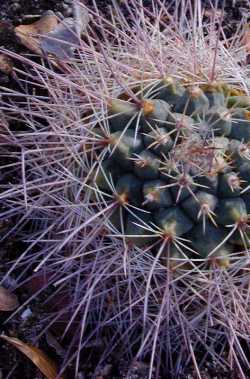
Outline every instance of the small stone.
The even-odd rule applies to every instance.
[[[65,10],[69,8],[69,5],[64,2],[64,4],[63,2],[61,6],[63,10]]]
[[[18,2],[13,2],[15,3],[12,3],[11,7],[12,11],[16,11],[20,10],[21,6]]]
[[[32,312],[30,308],[28,308],[24,310],[21,315],[22,320],[25,320],[29,318],[32,314]]]
[[[69,17],[72,16],[73,10],[72,12],[72,8],[69,7],[69,8],[64,11],[64,13],[65,17]]]

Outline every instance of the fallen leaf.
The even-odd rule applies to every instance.
[[[17,297],[7,289],[1,286],[0,287],[0,311],[12,311],[18,307],[19,305],[19,303]]]
[[[8,75],[12,72],[13,68],[13,63],[12,59],[8,57],[4,54],[1,53],[0,56],[0,72],[1,70],[4,74]]]
[[[25,355],[35,364],[44,375],[47,379],[64,379],[61,375],[61,378],[57,377],[57,372],[58,372],[56,364],[42,351],[38,348],[34,346],[24,343],[20,340],[18,338],[10,337],[3,335],[0,336],[3,340],[4,340],[8,342]]]
[[[53,55],[59,59],[66,59],[73,56],[74,52],[75,46],[79,44],[79,39],[81,35],[86,29],[89,22],[89,15],[86,9],[77,4],[74,4],[74,18],[65,18],[61,23],[56,26],[54,30],[48,33],[41,38],[41,47],[44,53]]]
[[[15,28],[15,32],[22,44],[35,53],[39,55],[48,57],[52,56],[60,60],[64,60],[73,56],[75,48],[79,43],[79,39],[81,35],[86,29],[89,22],[89,15],[86,9],[75,3],[74,8],[74,17],[66,18],[60,22],[54,13],[50,11],[45,14],[41,19],[29,25],[21,25]]]
[[[76,45],[79,40],[76,34],[74,25],[75,21],[71,18],[65,18],[62,23],[58,24],[54,31],[47,34],[41,37],[41,41],[40,45],[42,50],[46,55],[51,54],[59,59],[66,59],[73,56],[74,50],[74,45]]]
[[[58,19],[53,11],[47,11],[41,19],[31,24],[25,25],[21,25],[17,26],[14,30],[16,35],[19,39],[22,44],[30,50],[35,53],[39,55],[44,55],[40,46],[40,40],[41,35],[48,33],[53,30],[58,24]]]

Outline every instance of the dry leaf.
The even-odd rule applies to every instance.
[[[74,51],[74,47],[79,41],[78,37],[76,34],[74,26],[75,22],[73,18],[65,18],[62,23],[58,24],[56,28],[51,32],[41,37],[41,42],[40,44],[43,52],[47,54],[52,54],[56,57],[60,59],[66,59],[73,56]]]
[[[35,53],[42,56],[47,56],[52,55],[56,58],[62,60],[72,57],[74,52],[75,46],[79,43],[79,39],[83,31],[86,29],[89,22],[89,16],[87,11],[82,7],[76,4],[74,6],[74,18],[66,18],[60,22],[54,13],[50,11],[38,21],[35,22],[29,25],[21,25],[15,28],[15,32],[22,44]]]
[[[65,18],[61,23],[56,26],[54,30],[49,33],[41,38],[41,47],[43,51],[47,54],[53,54],[56,58],[61,59],[66,59],[73,56],[75,45],[79,45],[79,39],[81,35],[86,29],[89,22],[89,15],[86,9],[77,4],[74,4],[74,18]]]
[[[12,311],[18,307],[19,305],[19,303],[17,297],[7,289],[3,288],[5,287],[0,286],[0,311]]]
[[[5,74],[9,75],[12,72],[13,68],[13,61],[8,57],[4,54],[1,53],[0,56],[0,71],[1,71]]]
[[[11,344],[30,359],[39,369],[44,375],[47,379],[63,379],[63,377],[58,378],[57,375],[58,370],[57,369],[56,364],[49,358],[38,348],[34,346],[24,343],[20,340],[16,338],[3,335],[0,336],[0,337]]]
[[[48,11],[42,18],[35,22],[31,24],[27,25],[21,25],[17,26],[14,30],[16,35],[20,40],[21,43],[30,50],[39,55],[44,55],[40,46],[39,36],[46,34],[53,30],[58,24],[58,19],[54,13],[55,12]]]

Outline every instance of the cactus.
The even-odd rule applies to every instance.
[[[12,158],[17,162],[6,166],[16,178],[16,183],[3,188],[1,196],[3,208],[2,218],[14,218],[18,220],[14,230],[29,246],[7,272],[7,276],[19,266],[26,272],[25,263],[36,272],[45,271],[48,277],[47,286],[56,285],[67,300],[61,313],[69,317],[63,338],[73,337],[63,368],[75,361],[77,371],[80,364],[80,351],[97,338],[105,338],[104,357],[110,355],[117,346],[130,359],[149,361],[148,378],[152,378],[155,365],[158,373],[177,377],[191,360],[199,377],[207,356],[220,365],[231,366],[224,353],[225,348],[234,364],[243,372],[249,365],[242,341],[249,343],[249,298],[248,294],[249,238],[250,133],[248,68],[242,65],[242,49],[236,49],[240,34],[227,49],[216,31],[216,17],[202,26],[201,2],[181,8],[181,15],[171,15],[163,4],[153,8],[154,23],[147,20],[149,15],[142,6],[137,17],[131,10],[137,1],[127,3],[134,29],[130,28],[115,2],[111,20],[105,20],[97,9],[92,10],[92,27],[79,46],[76,60],[59,65],[60,73],[25,59],[24,63],[31,66],[37,88],[43,87],[47,95],[27,96],[27,104],[10,101],[8,106],[1,100],[1,108],[10,124],[6,129]],[[13,132],[10,125],[18,118],[25,122],[24,130]],[[162,12],[169,16],[170,24],[160,20]],[[101,31],[101,38],[94,28]]]
[[[233,249],[239,249],[234,243],[234,236],[237,231],[244,235],[248,227],[247,196],[249,183],[248,170],[248,158],[244,164],[238,158],[236,152],[240,147],[235,145],[235,139],[241,142],[241,149],[250,142],[250,122],[245,116],[248,111],[239,107],[229,107],[226,96],[222,93],[219,84],[213,83],[213,92],[209,92],[197,86],[191,90],[179,81],[169,77],[167,84],[159,86],[152,84],[154,98],[142,98],[140,104],[122,100],[122,113],[119,99],[114,99],[110,106],[114,117],[109,124],[110,130],[119,130],[102,139],[108,143],[103,163],[107,166],[106,175],[107,182],[99,185],[97,189],[105,191],[112,197],[117,193],[120,199],[119,206],[125,208],[123,215],[123,228],[119,233],[125,233],[126,241],[139,246],[143,245],[143,239],[136,236],[143,233],[145,246],[153,241],[168,239],[170,244],[179,237],[188,238],[190,250],[187,254],[190,260],[196,257],[191,250],[213,264],[217,246],[219,251],[225,246],[231,247],[223,250],[223,255],[227,256],[227,265],[229,267]],[[148,239],[142,225],[139,231],[135,218],[131,218],[129,206],[138,208],[137,218],[147,215],[147,225],[155,230],[155,234],[150,231]],[[193,241],[194,230],[202,231],[199,235],[200,241],[210,239],[209,244],[214,248],[200,251],[200,242]],[[233,227],[235,233],[226,233],[227,226]],[[218,258],[217,263],[225,268],[225,261]],[[174,95],[177,87],[180,94],[177,101]],[[108,181],[112,181],[113,186],[107,187]],[[111,174],[116,171],[117,179]],[[235,104],[239,103],[236,95]],[[175,166],[170,168],[173,161]],[[181,247],[178,248],[181,256]],[[207,234],[207,228],[211,231]]]

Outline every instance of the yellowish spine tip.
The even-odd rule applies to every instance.
[[[155,111],[155,106],[153,102],[149,100],[144,100],[142,103],[142,107],[144,116],[147,116],[151,114]]]
[[[223,83],[219,82],[214,80],[214,81],[201,85],[201,89],[206,92],[212,93],[217,92],[223,92]]]
[[[246,95],[245,91],[241,89],[238,89],[228,85],[225,85],[224,87],[226,90],[226,94],[229,96],[242,96]]]
[[[220,257],[222,258],[216,258],[216,262],[217,266],[218,266],[223,269],[228,269],[230,266],[230,262],[229,258],[225,257]]]
[[[190,87],[189,92],[191,97],[193,98],[197,98],[201,96],[203,92],[198,86],[195,86],[191,88]]]
[[[170,85],[174,85],[174,79],[170,76],[166,76],[165,78],[164,76],[163,82],[166,86]]]
[[[128,202],[128,195],[125,191],[124,193],[118,195],[116,199],[118,203],[118,204],[122,206],[127,204]]]
[[[246,120],[250,121],[250,111],[245,110],[247,111],[243,112],[245,113],[245,116]]]

